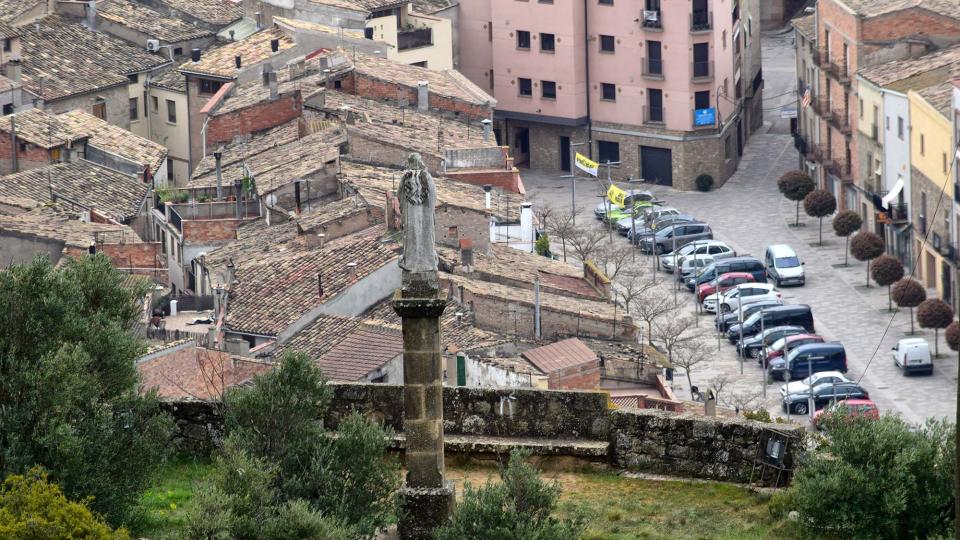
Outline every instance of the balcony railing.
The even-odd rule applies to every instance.
[[[813,98],[811,102],[811,107],[816,114],[822,117],[826,117],[830,115],[831,111],[829,99],[825,98]]]
[[[691,33],[709,32],[713,27],[713,11],[696,11],[691,13],[690,18],[690,29]]]
[[[407,29],[399,30],[397,34],[397,46],[398,50],[406,50],[429,46],[433,45],[432,38],[432,28],[419,28],[417,29]]]
[[[643,106],[643,122],[646,124],[664,124],[664,119],[665,111],[664,107],[657,107]]]
[[[663,69],[663,63],[662,59],[644,59],[642,63],[643,67],[642,72],[643,77],[650,79],[664,80]]]
[[[823,69],[829,65],[829,52],[823,49],[819,49],[814,52],[812,60],[814,64]]]
[[[646,29],[656,31],[663,31],[663,25],[662,14],[660,10],[643,10],[641,13],[641,25]]]
[[[714,76],[714,70],[713,61],[694,61],[692,64],[692,82],[708,82],[712,80]]]
[[[844,85],[849,86],[850,82],[849,70],[847,66],[836,63],[828,58],[826,64],[825,71],[835,79]]]
[[[845,135],[850,135],[852,131],[851,128],[848,111],[840,110],[833,110],[827,119],[829,123]]]

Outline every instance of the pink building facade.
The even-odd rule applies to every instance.
[[[735,171],[745,140],[762,124],[759,15],[758,0],[473,0],[459,4],[460,72],[497,97],[496,130],[500,143],[509,146],[517,164],[548,171],[570,170],[571,148],[601,162],[621,162],[610,171],[615,180],[638,179],[693,190],[696,176],[709,173],[719,185]]]

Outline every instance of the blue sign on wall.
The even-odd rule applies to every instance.
[[[708,108],[706,109],[699,109],[695,110],[695,126],[713,126],[716,122],[716,108]]]

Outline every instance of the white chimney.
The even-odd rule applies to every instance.
[[[481,121],[483,128],[483,138],[484,142],[489,142],[491,134],[492,128],[492,121],[489,119],[485,119]]]
[[[418,84],[417,107],[419,112],[427,112],[429,109],[429,86],[427,81],[419,81]]]
[[[492,197],[491,193],[492,185],[490,184],[485,184],[483,187],[485,193],[484,198],[485,196],[485,209],[490,210],[492,206]]]
[[[7,63],[5,67],[6,77],[12,81],[17,83],[21,82],[22,72],[22,66],[20,60],[12,60]]]
[[[528,202],[521,203],[520,224],[520,242],[523,244],[529,244],[529,250],[533,252],[534,235],[533,218],[532,203]]]

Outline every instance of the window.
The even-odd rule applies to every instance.
[[[372,27],[368,27],[364,28],[364,35],[365,39],[373,40],[374,38],[374,28]]]
[[[663,75],[661,49],[661,41],[646,41],[648,64],[648,73],[654,75]]]
[[[222,85],[221,81],[217,81],[206,79],[200,79],[199,82],[200,89],[199,92],[203,94],[214,94],[219,91]]]
[[[552,0],[538,0],[538,3],[547,4],[552,4],[555,2]]]
[[[154,96],[151,97],[152,105],[152,109],[153,113],[157,113],[159,110],[159,102],[158,97]]]
[[[131,121],[137,121],[139,118],[139,98],[129,98],[129,115]]]
[[[898,136],[902,141],[904,137],[904,122],[903,118],[898,116],[897,129]]]
[[[615,40],[614,36],[606,35],[600,35],[600,52],[607,52],[611,53],[615,52]]]
[[[647,89],[648,99],[648,121],[653,122],[663,122],[663,111],[662,90],[656,89]]]
[[[492,42],[493,34],[492,21],[488,21],[487,26],[486,26],[488,30],[488,41]]]
[[[517,33],[517,49],[530,49],[531,41],[530,32],[528,31],[519,30]]]
[[[615,163],[620,161],[619,150],[619,143],[610,141],[598,141],[597,144],[599,159],[599,163]]]
[[[174,180],[174,164],[173,159],[168,157],[166,163],[167,167],[166,176],[168,182],[172,183]]]
[[[411,65],[419,67],[426,68],[428,67],[428,61],[424,60],[426,61],[415,62],[411,64]]]
[[[532,83],[531,79],[527,78],[518,78],[519,95],[528,97],[532,96]]]
[[[3,51],[6,52],[11,52],[12,48],[12,39],[10,38],[5,38],[3,42]]]
[[[555,52],[555,35],[551,33],[540,33],[540,50],[544,52]]]
[[[693,45],[693,77],[709,77],[711,73],[709,58],[709,43],[697,43]]]
[[[613,5],[615,1],[611,0],[598,0],[598,4],[603,5]]]
[[[182,56],[183,54],[183,49],[180,47],[174,48],[174,56]]]
[[[925,155],[925,136],[921,132],[920,137],[920,155],[923,156]]]
[[[863,100],[861,97],[859,100],[859,116],[862,120],[864,116],[864,105]]]
[[[556,99],[556,82],[552,81],[541,81],[542,98],[547,99]]]
[[[138,83],[138,74],[135,73],[133,74],[128,75],[128,79],[131,83],[135,84]]]
[[[13,104],[4,104],[3,106],[2,113],[4,116],[8,115],[13,114],[14,110],[13,109]]]
[[[102,99],[98,99],[94,104],[92,108],[92,114],[98,118],[102,120],[107,120],[106,106],[106,102]]]
[[[601,99],[608,101],[616,101],[616,85],[611,83],[601,83],[602,95]]]
[[[494,70],[490,68],[489,73],[489,87],[492,91],[494,88]]]
[[[695,108],[696,110],[709,109],[711,106],[710,95],[710,91],[699,91],[694,93]]]
[[[167,114],[167,121],[172,124],[176,124],[177,121],[176,106],[175,102],[172,100],[166,100]]]

